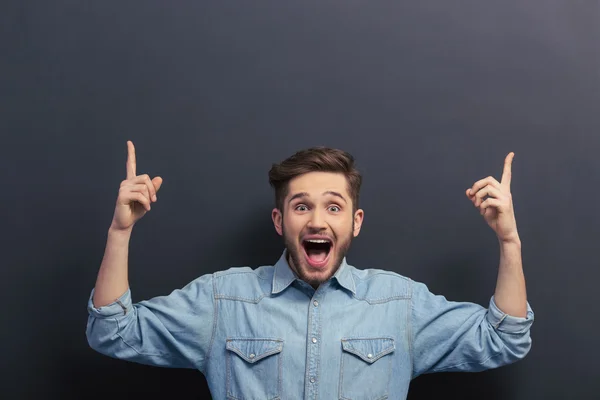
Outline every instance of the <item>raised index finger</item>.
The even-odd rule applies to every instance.
[[[503,174],[502,176],[501,183],[503,185],[510,187],[512,175],[512,161],[514,157],[514,152],[510,152],[505,159]]]
[[[135,177],[136,175],[136,167],[135,148],[132,142],[131,141],[127,141],[128,151],[128,156],[126,165],[127,173],[127,179],[131,179]]]

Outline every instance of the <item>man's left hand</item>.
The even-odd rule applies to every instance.
[[[489,226],[494,230],[501,242],[519,242],[519,237],[516,224],[510,187],[511,181],[511,169],[514,153],[510,152],[505,159],[504,169],[501,182],[490,176],[475,182],[473,186],[466,190],[466,195],[479,210],[484,217]]]

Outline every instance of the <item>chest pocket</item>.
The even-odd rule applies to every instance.
[[[280,399],[282,391],[282,358],[283,341],[279,339],[259,338],[228,338],[226,344],[227,354],[226,358],[227,378],[226,382],[228,399],[243,400],[267,399],[271,400]]]
[[[394,338],[346,338],[341,340],[342,350],[339,392],[340,399],[349,400],[372,400],[387,399],[392,367],[392,358],[390,354],[395,351]]]

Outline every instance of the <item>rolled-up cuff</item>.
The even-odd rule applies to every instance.
[[[92,289],[90,296],[88,300],[88,311],[91,316],[98,318],[104,318],[117,317],[126,315],[130,313],[132,308],[131,292],[129,287],[126,292],[118,298],[112,303],[98,308],[94,306],[93,301],[94,289]]]
[[[508,333],[523,333],[529,330],[534,320],[534,313],[529,303],[527,303],[527,317],[517,317],[507,314],[500,310],[495,302],[494,296],[493,295],[490,300],[489,309],[488,308],[487,318],[490,324],[497,330]]]

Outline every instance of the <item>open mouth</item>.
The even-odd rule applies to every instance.
[[[328,239],[305,239],[302,243],[304,248],[307,260],[311,266],[316,267],[320,267],[324,266],[327,262],[332,248],[332,242]]]

